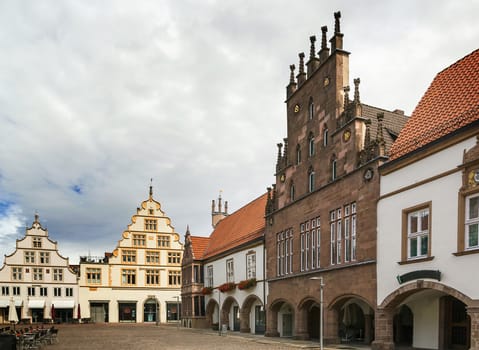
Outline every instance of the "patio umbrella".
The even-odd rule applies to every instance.
[[[9,307],[9,314],[8,318],[9,322],[13,323],[14,327],[14,331],[15,329],[15,324],[18,323],[18,318],[16,310],[15,303],[13,299],[13,297],[10,298]]]
[[[53,303],[51,306],[51,311],[50,309],[51,314],[52,322],[55,323],[55,308]]]

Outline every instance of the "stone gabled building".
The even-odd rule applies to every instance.
[[[374,312],[376,304],[376,203],[379,196],[379,181],[378,168],[387,158],[391,146],[407,119],[402,110],[389,111],[363,103],[360,97],[360,79],[353,79],[354,87],[350,90],[349,54],[343,45],[344,36],[340,29],[340,13],[336,12],[334,30],[328,46],[326,25],[322,29],[319,52],[316,52],[316,36],[310,37],[310,53],[306,63],[304,53],[299,53],[299,67],[290,66],[290,80],[286,89],[287,137],[278,146],[275,175],[277,180],[268,191],[265,237],[269,291],[267,305],[267,336],[292,336],[299,339],[319,338],[321,301],[324,307],[323,339],[327,342],[354,341],[369,343],[374,339]],[[320,300],[320,288],[324,288],[324,299]]]
[[[161,209],[161,204],[153,198],[153,190],[150,185],[149,198],[142,202],[112,253],[106,253],[104,257],[99,258],[85,257],[80,258],[80,278],[79,283],[82,318],[88,318],[95,322],[167,322],[180,320],[181,261],[183,252],[183,245],[170,220]]]
[[[70,268],[69,259],[60,255],[57,242],[51,240],[47,229],[42,226],[37,213],[31,227],[26,229],[25,236],[21,239],[17,240],[15,250],[12,254],[5,256],[4,263],[0,270],[0,323],[8,323],[8,308],[10,299],[13,298],[17,311],[18,319],[28,323],[47,322],[69,322],[77,318],[78,296],[77,274]]]
[[[392,349],[396,346],[433,349],[479,349],[479,285],[476,280],[479,255],[479,49],[471,53],[437,74],[400,134],[391,151],[390,161],[381,167],[381,191],[378,206],[378,248],[377,265],[378,281],[375,349]]]

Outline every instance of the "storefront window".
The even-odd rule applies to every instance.
[[[136,322],[136,303],[119,303],[119,321],[122,322]]]

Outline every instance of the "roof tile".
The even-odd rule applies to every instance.
[[[479,119],[479,48],[437,74],[433,81],[415,109],[405,126],[401,131],[396,141],[391,148],[390,155],[391,160],[401,157]]]

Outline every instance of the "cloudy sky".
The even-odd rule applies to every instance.
[[[299,51],[309,52],[309,35],[320,37],[321,26],[328,25],[330,35],[334,26],[333,12],[341,9],[345,49],[350,52],[350,78],[361,77],[361,101],[387,109],[401,108],[410,114],[436,73],[477,48],[479,41],[479,1],[404,0],[398,1],[183,1],[96,1],[38,1],[2,0],[0,5],[0,256],[14,252],[15,239],[22,237],[37,211],[51,238],[58,241],[61,253],[75,263],[80,255],[99,255],[112,250],[141,202],[147,198],[150,181],[153,177],[154,194],[179,234],[183,235],[188,223],[194,235],[208,235],[211,231],[211,201],[222,190],[232,212],[260,195],[273,181],[277,144],[285,135],[285,88],[289,78],[289,64],[296,63]]]

